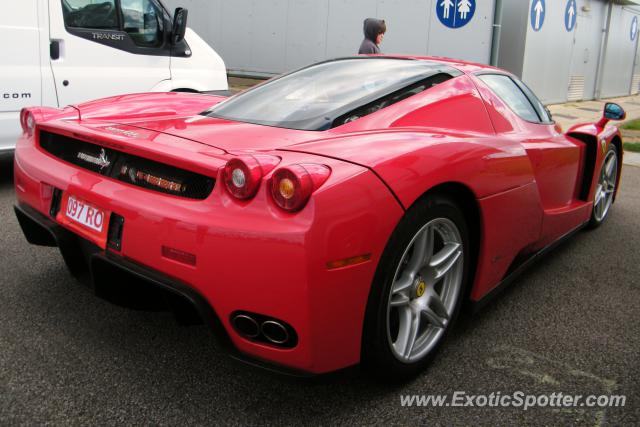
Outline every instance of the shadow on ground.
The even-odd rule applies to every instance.
[[[0,158],[0,187],[11,186],[13,185],[13,158]]]
[[[0,425],[68,424],[163,424],[210,425],[325,424],[360,425],[370,423],[397,425],[421,424],[448,425],[565,425],[638,425],[639,414],[640,325],[637,308],[640,304],[639,196],[640,168],[624,168],[621,193],[606,224],[596,230],[581,232],[550,253],[476,316],[464,315],[430,367],[413,381],[399,387],[375,383],[356,369],[306,381],[251,368],[230,359],[219,349],[205,327],[178,327],[170,314],[136,311],[115,306],[99,299],[69,275],[56,248],[28,246],[13,213],[14,196],[9,161],[0,162],[0,348]],[[629,397],[626,408],[538,408],[525,411],[514,408],[401,407],[400,394],[449,394],[458,391],[474,394],[523,391],[535,395],[559,392],[580,395],[619,393]]]

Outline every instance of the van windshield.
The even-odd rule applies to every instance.
[[[460,75],[459,71],[436,62],[378,57],[360,57],[334,60],[313,65],[272,80],[225,100],[201,114],[212,117],[235,121],[302,130],[324,130],[330,128],[334,120],[342,115],[413,84],[438,74]]]

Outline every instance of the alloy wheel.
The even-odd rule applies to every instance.
[[[460,232],[455,224],[447,218],[437,218],[428,222],[416,233],[405,250],[395,273],[387,305],[387,337],[392,352],[397,359],[405,363],[411,363],[419,360],[431,351],[443,335],[453,315],[462,287],[464,272],[464,248]]]
[[[604,160],[594,198],[594,217],[596,221],[601,222],[606,216],[612,204],[616,186],[617,178],[617,162],[618,164],[616,152],[611,149],[607,154]]]

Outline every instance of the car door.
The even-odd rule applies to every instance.
[[[2,55],[0,59],[0,151],[12,149],[20,132],[19,115],[21,108],[41,104],[41,84],[39,38],[40,34],[38,19],[38,2],[34,0],[18,2],[10,7],[5,7],[3,12],[0,16],[0,37],[3,41],[2,46]]]
[[[51,66],[54,76],[60,106],[118,94],[149,91],[161,81],[170,79],[170,47],[168,43],[169,19],[161,5],[153,0],[49,0],[51,51]]]
[[[495,112],[501,115],[503,120],[493,120],[497,127],[496,131],[517,140],[525,149],[531,161],[544,210],[563,208],[570,206],[576,198],[581,151],[575,141],[560,133],[543,105],[523,83],[511,76],[495,73],[483,73],[477,76],[480,81],[489,88],[499,100],[494,99],[493,105],[497,107]]]

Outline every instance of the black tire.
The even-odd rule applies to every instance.
[[[599,219],[596,211],[597,207],[595,201],[595,194],[594,197],[594,202],[589,223],[587,228],[593,229],[597,228],[605,222],[609,215],[611,208],[613,204],[613,198],[612,196],[611,204],[607,209],[605,215]],[[614,144],[610,144],[607,151],[604,156],[605,160],[610,156],[614,156],[616,160],[615,170],[616,176],[615,180],[617,185],[618,174],[620,169],[618,164],[619,158],[616,146]],[[606,160],[597,172],[598,182],[600,182],[602,175],[606,165]],[[600,184],[596,184],[596,193],[598,186]],[[618,189],[614,187],[614,191]]]
[[[441,194],[433,194],[422,198],[408,210],[392,234],[383,253],[375,274],[366,309],[362,346],[362,365],[371,373],[381,379],[394,382],[407,380],[422,372],[433,358],[451,330],[459,313],[463,301],[467,294],[471,261],[469,233],[462,209],[453,199]],[[425,225],[436,218],[446,218],[454,223],[458,229],[463,245],[463,268],[461,289],[454,304],[454,308],[443,333],[433,348],[419,360],[409,363],[398,359],[393,353],[387,334],[387,308],[393,280],[406,248],[410,245],[413,238]]]
[[[174,89],[170,92],[188,93],[201,93],[198,91],[193,89],[187,88],[176,88],[178,89]]]

